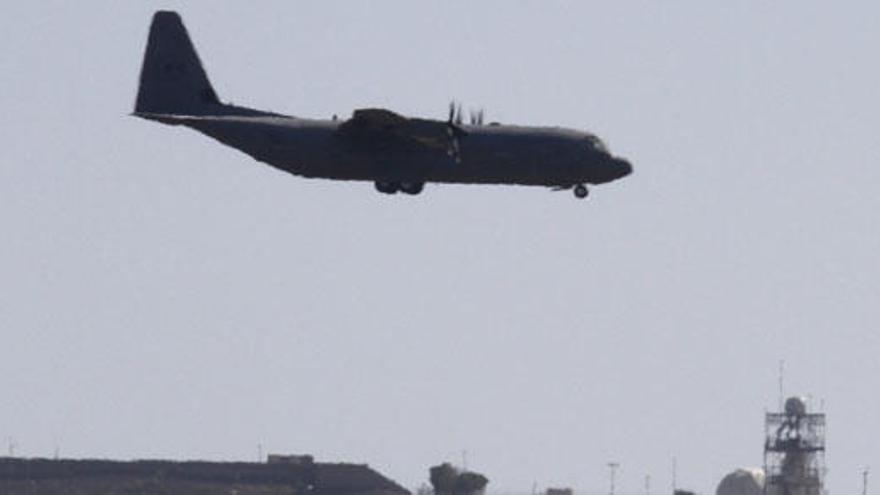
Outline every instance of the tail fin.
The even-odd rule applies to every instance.
[[[157,11],[153,18],[140,77],[140,84],[135,109],[135,113],[193,115],[206,115],[223,111],[223,107],[210,83],[179,15],[171,11]]]

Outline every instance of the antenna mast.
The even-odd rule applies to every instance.
[[[617,462],[612,461],[607,463],[610,471],[610,495],[615,495],[615,475],[616,471],[620,464]]]
[[[672,458],[672,474],[671,478],[672,488],[673,495],[677,490],[677,460],[674,455]]]
[[[780,359],[779,363],[778,384],[778,393],[779,391],[778,400],[778,410],[782,411],[784,407],[784,367],[785,363],[784,359]]]

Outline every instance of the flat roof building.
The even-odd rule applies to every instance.
[[[309,456],[271,456],[271,463],[217,462],[190,461],[184,462],[156,460],[147,461],[65,460],[0,458],[0,493],[20,495],[113,495],[121,493],[160,495],[409,495],[409,491],[364,464],[330,463],[313,462]]]

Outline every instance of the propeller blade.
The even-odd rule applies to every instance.
[[[484,122],[484,112],[483,108],[478,110],[470,110],[469,115],[470,119],[469,120],[470,124],[474,126],[482,126]]]
[[[447,155],[454,159],[456,164],[461,164],[461,156],[459,138],[468,134],[461,128],[463,122],[462,109],[462,105],[452,100],[449,105],[449,112],[448,119],[446,123],[446,132],[448,139]],[[474,118],[473,113],[471,118]]]

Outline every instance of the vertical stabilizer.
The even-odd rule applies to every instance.
[[[171,11],[158,11],[153,17],[140,77],[140,84],[135,109],[135,113],[191,115],[207,115],[223,111],[223,107],[209,81],[187,32],[179,15]]]

